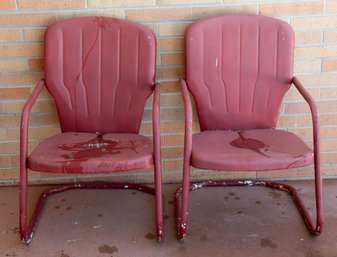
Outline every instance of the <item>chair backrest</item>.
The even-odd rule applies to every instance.
[[[120,132],[131,133],[138,133],[146,100],[152,93],[155,82],[156,48],[156,39],[154,34],[149,28],[133,23],[111,18],[93,17],[85,17],[66,20],[56,23],[49,27],[45,35],[45,77],[47,88],[55,99],[61,126],[63,132],[73,131],[82,132],[116,133]]]
[[[282,21],[267,17],[251,15],[225,15],[199,21],[192,24],[187,30],[185,38],[186,50],[186,78],[189,89],[196,99],[198,114],[201,130],[229,129],[233,130],[263,128],[271,128],[276,126],[279,111],[283,96],[290,86],[293,74],[293,60],[294,38],[293,31],[289,25]]]

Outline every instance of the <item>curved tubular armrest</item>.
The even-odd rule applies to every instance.
[[[316,164],[320,164],[319,154],[320,152],[320,148],[319,127],[319,116],[317,107],[315,102],[308,92],[304,87],[297,77],[293,77],[293,83],[297,89],[309,105],[311,111],[313,128],[313,134],[315,159],[319,162]]]
[[[297,77],[293,77],[292,81],[295,86],[300,93],[309,105],[311,111],[313,128],[314,155],[315,181],[316,208],[317,218],[316,229],[314,229],[314,225],[310,218],[306,221],[312,229],[312,233],[318,235],[321,233],[324,220],[323,208],[322,183],[321,165],[320,148],[319,125],[319,116],[316,104],[314,100],[307,91]]]
[[[21,168],[25,168],[28,155],[28,133],[29,123],[30,113],[33,106],[36,100],[40,94],[42,90],[45,85],[45,82],[42,78],[37,84],[32,93],[25,104],[22,112],[20,128],[20,166]]]
[[[158,83],[156,83],[154,89],[153,108],[153,134],[154,152],[156,161],[160,161],[160,157],[161,139],[160,120],[160,86],[162,86]]]
[[[153,107],[153,141],[154,163],[154,169],[155,191],[155,195],[156,217],[156,236],[158,241],[162,241],[164,238],[164,230],[163,207],[162,183],[162,179],[161,152],[161,142],[160,119],[160,84],[156,83],[154,88]]]
[[[181,79],[180,82],[182,93],[184,103],[185,111],[185,127],[184,148],[184,158],[190,158],[192,147],[193,124],[193,116],[191,100],[189,94],[189,93],[185,79]]]

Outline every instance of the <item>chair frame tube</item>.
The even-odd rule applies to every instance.
[[[22,112],[20,132],[20,234],[21,240],[27,244],[29,244],[36,229],[46,199],[53,194],[63,192],[72,189],[132,189],[155,195],[156,215],[156,236],[158,241],[162,241],[164,237],[163,204],[162,185],[160,150],[161,146],[160,135],[160,85],[156,83],[154,90],[153,113],[153,121],[154,169],[155,188],[137,184],[129,183],[92,182],[75,183],[71,183],[55,186],[42,192],[38,200],[29,223],[28,222],[28,203],[28,169],[27,165],[28,155],[28,133],[30,114],[33,106],[45,85],[45,80],[40,80],[37,84],[25,105]]]
[[[322,231],[324,220],[322,183],[320,150],[319,125],[319,118],[316,104],[312,98],[297,78],[294,76],[292,82],[309,105],[311,113],[313,129],[314,151],[314,165],[315,187],[316,213],[316,225],[313,221],[310,215],[296,189],[289,185],[281,183],[269,181],[259,180],[252,181],[248,180],[236,180],[214,181],[210,181],[198,183],[190,183],[190,174],[192,146],[192,126],[193,118],[191,101],[185,80],[180,80],[181,87],[185,108],[185,135],[183,173],[183,181],[182,186],[175,191],[174,196],[177,235],[179,239],[184,239],[187,233],[188,213],[189,192],[203,187],[234,186],[263,186],[288,192],[292,197],[310,233],[314,236],[320,235]]]

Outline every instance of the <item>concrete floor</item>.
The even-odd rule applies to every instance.
[[[0,256],[69,257],[97,256],[118,257],[135,257],[186,256],[190,257],[207,256],[213,257],[222,256],[262,257],[267,256],[279,257],[283,256],[300,257],[337,257],[337,180],[326,180],[324,184],[325,202],[325,224],[323,234],[317,238],[310,236],[290,197],[286,193],[265,188],[205,188],[194,191],[190,199],[190,213],[189,234],[183,242],[178,241],[175,236],[174,213],[172,195],[177,185],[164,185],[166,217],[166,232],[164,242],[158,244],[154,238],[154,196],[130,190],[73,190],[52,196],[47,202],[32,242],[28,247],[19,240],[18,227],[18,187],[0,187]],[[313,210],[313,181],[293,181],[289,183],[299,189],[310,210]],[[31,190],[32,206],[43,187],[33,187]]]

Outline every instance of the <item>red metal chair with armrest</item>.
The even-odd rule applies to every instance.
[[[312,235],[318,235],[322,232],[323,220],[322,185],[320,156],[319,123],[317,109],[314,101],[293,73],[294,34],[290,26],[282,21],[267,17],[250,15],[225,15],[195,22],[187,29],[185,37],[186,51],[186,80],[180,80],[185,107],[185,138],[182,188],[177,189],[175,193],[176,223],[178,236],[181,240],[186,234],[187,228],[189,192],[205,186],[264,186],[285,191],[291,194]],[[237,171],[275,170],[300,167],[314,164],[317,221],[315,225],[294,188],[288,185],[269,181],[212,181],[197,183],[190,183],[190,166],[202,169]],[[292,83],[311,107],[314,147],[313,151],[295,134],[275,128],[282,99]],[[192,110],[189,92],[195,97],[201,132],[196,134],[192,133]]]
[[[45,200],[49,195],[70,189],[111,188],[127,188],[134,189],[155,195],[156,215],[156,235],[158,240],[163,240],[163,209],[161,179],[160,135],[160,87],[155,82],[156,48],[156,38],[152,31],[144,26],[111,18],[89,17],[65,20],[50,26],[45,35],[45,79],[39,82],[23,109],[21,127],[20,173],[20,227],[21,239],[28,244],[36,227]],[[27,203],[28,169],[41,172],[81,174],[93,174],[119,172],[148,168],[154,166],[155,189],[142,185],[104,182],[74,183],[54,187],[43,192],[39,199],[31,221],[27,224]],[[53,97],[57,107],[62,133],[45,139],[28,156],[28,131],[30,110],[45,85]],[[153,110],[153,147],[150,139],[139,134],[140,125],[146,100],[154,91]]]

